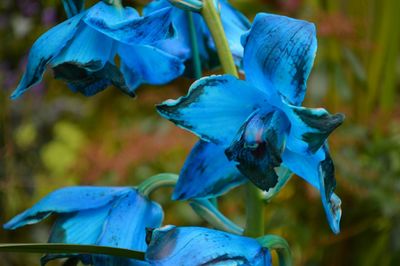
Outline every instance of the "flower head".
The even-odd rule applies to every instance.
[[[254,239],[211,229],[198,227],[184,227],[167,226],[152,231],[152,235],[146,255],[146,260],[152,265],[179,265],[183,266],[196,265],[240,265],[267,266],[271,265],[271,256],[268,249],[264,248]]]
[[[53,243],[86,244],[117,247],[142,251],[146,251],[146,228],[156,228],[160,226],[163,218],[163,212],[160,206],[140,194],[136,189],[124,187],[68,187],[53,192],[45,197],[31,208],[16,216],[4,225],[4,229],[14,229],[39,222],[52,214],[57,214],[58,217],[52,229],[49,242]],[[83,255],[77,255],[84,263],[96,265],[128,265],[127,260],[99,255]],[[43,262],[62,257],[67,257],[67,255],[46,255],[42,260]],[[135,265],[141,262],[129,261],[130,265]]]
[[[68,14],[74,15],[64,22],[55,26],[41,36],[33,45],[29,54],[27,68],[17,88],[13,93],[11,97],[15,99],[31,87],[41,81],[44,71],[48,65],[53,69],[55,77],[66,81],[69,87],[74,91],[78,91],[87,96],[93,95],[103,90],[111,84],[133,97],[135,89],[142,83],[159,84],[166,83],[179,76],[183,71],[181,60],[150,45],[157,41],[169,38],[174,34],[170,19],[170,9],[161,9],[144,17],[140,17],[135,9],[117,7],[100,2],[88,9],[79,13],[81,6],[74,6],[67,0],[66,4]],[[114,60],[117,54],[120,58],[120,67],[116,66]]]
[[[304,98],[307,80],[312,67],[317,47],[314,25],[308,22],[270,14],[257,14],[251,29],[241,38],[244,49],[243,61],[246,80],[244,81],[228,75],[206,77],[195,82],[191,87],[187,95],[176,100],[169,100],[158,106],[158,112],[181,127],[193,132],[209,143],[219,146],[225,152],[202,154],[198,155],[192,154],[187,165],[192,164],[198,158],[224,156],[236,166],[244,176],[260,188],[267,191],[279,184],[276,169],[283,165],[306,180],[320,191],[323,204],[331,227],[334,232],[339,232],[340,210],[340,200],[333,192],[335,188],[334,169],[326,141],[329,134],[342,123],[344,117],[341,113],[333,115],[321,108],[313,109],[300,106]],[[195,194],[200,195],[205,186],[198,186]],[[181,179],[189,179],[186,175],[181,175]],[[186,182],[186,186],[191,186],[190,182]],[[223,167],[230,167],[226,162]]]

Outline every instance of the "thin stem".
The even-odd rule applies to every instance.
[[[215,205],[206,199],[198,200],[200,199],[194,199],[196,200],[191,200],[189,204],[190,204],[194,211],[201,217],[216,228],[227,232],[239,235],[243,235],[243,229],[221,213]]]
[[[199,52],[197,36],[195,26],[194,24],[193,13],[189,11],[187,11],[188,22],[190,39],[192,50],[192,58],[194,73],[195,78],[198,79],[202,77],[202,69],[200,57]]]
[[[246,227],[244,233],[244,235],[251,237],[258,237],[264,235],[264,207],[263,198],[260,190],[252,183],[248,182],[246,186]]]
[[[227,74],[230,74],[238,78],[238,73],[234,62],[224,30],[222,24],[220,16],[215,7],[214,0],[203,0],[203,7],[201,13],[208,27],[214,41],[223,71]]]
[[[156,175],[155,175],[149,178],[148,178],[138,186],[138,189],[141,194],[148,197],[152,192],[159,188],[164,187],[172,187],[176,185],[178,179],[178,175],[169,173],[164,173]]]
[[[277,252],[280,266],[291,266],[292,264],[292,259],[289,245],[285,239],[281,237],[274,235],[267,235],[257,239],[257,240],[262,246],[267,248],[270,250],[274,250]]]
[[[142,252],[126,249],[111,247],[103,246],[85,245],[65,244],[51,243],[41,244],[31,243],[27,244],[26,243],[22,244],[0,244],[0,252],[14,252],[35,253],[46,254],[50,253],[63,254],[96,254],[109,255],[113,256],[133,259],[144,260],[144,253]]]

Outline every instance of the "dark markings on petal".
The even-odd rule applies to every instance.
[[[308,143],[309,150],[314,153],[322,146],[327,138],[331,132],[343,123],[345,116],[340,113],[332,115],[328,113],[317,114],[311,111],[313,109],[294,109],[295,112],[304,123],[310,127],[317,130],[317,132],[308,132],[302,135],[304,141]]]
[[[266,191],[274,187],[278,184],[278,176],[273,168],[280,166],[282,161],[281,157],[284,147],[286,126],[284,122],[279,119],[283,119],[280,112],[270,112],[266,114],[261,114],[258,111],[249,118],[239,131],[239,136],[226,151],[228,159],[238,162],[237,168],[258,187]]]
[[[326,157],[320,164],[321,171],[324,178],[325,194],[326,198],[329,203],[331,196],[335,189],[336,188],[335,171],[334,165],[326,146],[323,147]]]
[[[91,96],[96,94],[108,87],[111,84],[115,86],[125,93],[131,96],[136,96],[129,89],[125,83],[124,77],[118,68],[114,65],[108,62],[106,64],[101,70],[93,72],[86,70],[101,62],[97,61],[93,61],[86,64],[81,64],[77,62],[68,62],[58,65],[53,68],[55,78],[63,80],[67,82],[70,88],[74,91],[78,91],[87,96]]]
[[[199,83],[194,90],[189,91],[188,95],[181,97],[178,104],[171,105],[167,103],[163,103],[156,106],[156,108],[160,113],[168,118],[172,122],[180,126],[189,130],[194,128],[183,120],[177,118],[180,117],[180,110],[187,108],[198,100],[204,93],[205,87],[215,87],[224,84],[229,81],[225,79],[204,79],[203,82]],[[215,143],[219,143],[218,139],[207,139]]]

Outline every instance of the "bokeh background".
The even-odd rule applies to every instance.
[[[294,177],[278,196],[264,209],[267,218],[266,231],[285,237],[290,243],[296,265],[400,265],[400,110],[398,105],[400,66],[400,0],[231,0],[235,6],[252,19],[257,12],[271,12],[313,21],[317,26],[319,47],[316,62],[309,82],[305,105],[312,107],[324,106],[331,112],[344,112],[347,118],[345,122],[330,138],[331,151],[336,165],[338,186],[337,191],[343,202],[342,232],[336,236],[332,234],[326,221],[318,192],[298,177]],[[44,81],[17,101],[11,101],[8,97],[17,84],[26,63],[26,56],[33,41],[49,28],[66,19],[59,0],[0,0],[0,224],[28,207],[54,189],[72,185],[134,185],[152,175],[161,172],[178,172],[196,139],[193,135],[175,127],[156,114],[154,104],[185,94],[192,80],[182,78],[166,86],[160,87],[142,86],[136,99],[129,98],[113,87],[91,98],[72,93],[62,82],[53,79],[51,73],[46,74]],[[166,214],[165,223],[180,225],[208,225],[197,217],[186,203],[169,201],[170,191],[166,189],[156,193],[153,198],[163,204]],[[0,242],[46,242],[52,219],[47,222],[10,232],[0,229]],[[243,225],[245,220],[243,188],[237,188],[219,200],[222,211],[236,222]],[[0,254],[0,265],[37,265],[40,255],[18,254]],[[125,1],[129,4],[140,7],[147,1]]]

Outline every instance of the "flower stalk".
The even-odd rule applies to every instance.
[[[214,41],[223,71],[228,74],[238,77],[238,73],[229,46],[222,24],[220,16],[216,9],[215,5],[214,0],[203,0],[203,7],[201,13],[206,23]]]

